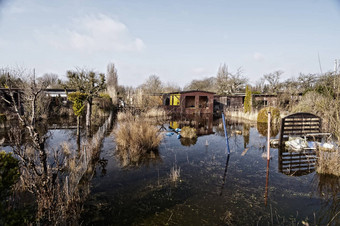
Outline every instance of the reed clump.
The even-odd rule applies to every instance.
[[[340,176],[340,153],[339,149],[337,150],[332,150],[334,151],[327,150],[329,151],[323,150],[318,150],[318,158],[316,171],[320,174],[326,174],[331,175]]]
[[[197,138],[197,134],[196,129],[188,126],[186,126],[182,128],[181,131],[181,136],[184,138],[191,138],[189,139]]]
[[[119,121],[119,125],[113,132],[117,148],[117,154],[121,156],[124,160],[122,165],[137,164],[138,166],[138,162],[146,156],[149,156],[151,152],[157,152],[160,144],[163,138],[157,127],[152,125],[143,119],[143,117],[134,117],[127,119],[126,118],[128,117],[121,117],[127,120]]]

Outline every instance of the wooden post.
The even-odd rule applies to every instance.
[[[271,112],[268,112],[268,126],[267,141],[267,158],[268,162],[270,158],[270,130],[271,124],[270,126],[271,118]]]

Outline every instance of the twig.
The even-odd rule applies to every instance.
[[[330,225],[330,224],[337,216],[340,212],[339,210],[328,223],[327,226]]]

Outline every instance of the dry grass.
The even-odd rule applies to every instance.
[[[133,120],[134,117],[133,117],[132,113],[128,111],[129,112],[118,112],[117,117],[118,121],[122,121]]]
[[[325,151],[319,150],[318,153],[318,159],[316,171],[320,174],[327,174],[331,175],[340,176],[340,152],[339,150],[333,151]]]
[[[165,117],[167,115],[165,110],[162,108],[152,108],[146,111],[147,112],[142,113],[142,116],[147,117]]]
[[[251,121],[257,121],[257,114],[258,114],[257,112],[245,113],[242,111],[229,111],[231,112],[226,112],[226,116],[229,116],[230,117],[243,119]]]
[[[132,163],[138,164],[144,157],[149,155],[152,152],[157,152],[159,144],[162,142],[163,137],[156,126],[151,125],[141,117],[140,117],[133,120],[129,119],[120,122],[118,128],[115,129],[113,133],[114,135],[117,147],[117,153],[123,161],[123,165],[128,165]]]
[[[195,138],[197,137],[196,130],[197,129],[190,127],[186,126],[182,128],[181,131],[181,136],[184,138],[191,138],[189,139]]]

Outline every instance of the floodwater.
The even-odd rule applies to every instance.
[[[91,193],[84,205],[81,222],[85,225],[201,225],[291,225],[300,224],[304,221],[313,224],[324,225],[331,221],[335,225],[340,223],[340,215],[335,216],[340,210],[340,178],[321,176],[315,173],[313,164],[295,164],[297,160],[292,160],[291,169],[286,168],[279,170],[280,158],[278,149],[270,149],[271,160],[268,167],[266,157],[266,137],[260,134],[266,134],[262,127],[258,132],[257,125],[228,120],[227,128],[231,153],[228,157],[222,122],[221,118],[213,120],[212,116],[205,118],[168,120],[161,128],[178,127],[189,124],[197,129],[199,136],[197,140],[185,141],[177,138],[176,134],[169,136],[165,136],[158,153],[147,156],[141,162],[128,164],[115,154],[115,145],[113,136],[106,137],[103,142],[101,158],[108,160],[106,166],[99,165],[92,181]],[[175,183],[170,179],[170,171],[174,166],[180,170],[180,177]],[[274,132],[273,137],[277,136],[279,132]]]
[[[198,118],[175,118],[164,121],[158,125],[164,137],[158,151],[142,157],[136,162],[126,162],[125,158],[117,154],[113,135],[108,133],[103,141],[100,154],[90,185],[90,192],[83,204],[79,224],[88,225],[302,225],[307,222],[311,225],[340,225],[340,178],[316,174],[314,169],[315,157],[314,153],[296,157],[291,153],[273,148],[270,149],[270,162],[266,158],[266,126],[228,119],[227,129],[229,138],[230,156],[228,152],[221,118],[214,119],[211,115]],[[48,144],[52,146],[67,141],[75,144],[75,129],[63,128],[49,129],[51,135]],[[199,136],[196,140],[178,139],[176,134],[165,136],[169,127],[178,128],[188,125],[196,128]],[[180,175],[176,181],[170,180],[171,168],[179,169]],[[272,137],[278,137],[278,129],[273,127]]]

